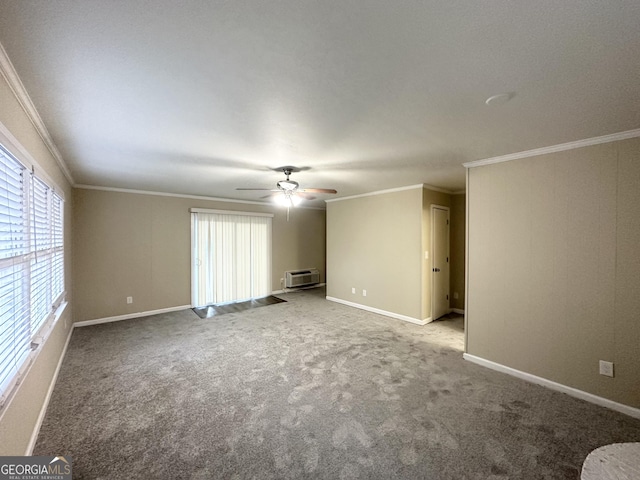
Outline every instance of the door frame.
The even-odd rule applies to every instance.
[[[434,318],[435,298],[435,290],[434,286],[435,282],[435,274],[434,269],[435,253],[435,220],[434,209],[443,210],[447,212],[447,242],[446,247],[447,267],[449,274],[449,284],[450,282],[450,207],[441,205],[431,204],[430,207],[430,226],[431,230],[430,234],[431,238],[430,246],[431,250],[431,283],[430,281],[431,290],[430,294],[431,298],[431,309],[430,313],[432,321],[437,320]],[[450,295],[450,285],[447,285],[447,295]]]

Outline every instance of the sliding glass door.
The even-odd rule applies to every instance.
[[[219,211],[193,208],[191,210],[192,236],[192,306],[201,306],[239,301],[266,296],[271,293],[271,231],[272,215],[251,213]]]

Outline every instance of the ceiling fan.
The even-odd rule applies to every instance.
[[[276,189],[260,188],[238,188],[235,190],[256,191],[268,191],[272,193],[261,198],[276,197],[282,204],[288,207],[293,207],[299,204],[301,199],[312,200],[316,198],[312,193],[318,193],[335,194],[338,192],[334,189],[318,188],[301,188],[298,182],[290,179],[290,175],[294,172],[300,171],[302,169],[292,166],[284,166],[273,170],[282,171],[285,175],[287,179],[276,182]]]

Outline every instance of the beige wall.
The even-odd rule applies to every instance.
[[[290,222],[286,222],[286,210],[273,206],[211,201],[176,197],[82,189],[74,189],[74,287],[76,292],[74,305],[75,321],[81,321],[187,305],[191,304],[190,207],[273,213],[272,290],[281,290],[280,280],[286,270],[315,267],[319,269],[323,282],[325,267],[325,211],[298,208],[291,211]],[[128,296],[133,297],[133,304],[125,303]]]
[[[451,236],[450,247],[451,260],[450,265],[451,272],[450,283],[450,308],[464,310],[465,306],[465,255],[466,251],[465,246],[466,216],[466,195],[451,195],[451,215],[450,219],[451,227],[450,232]],[[458,298],[454,298],[457,292]]]
[[[410,189],[329,202],[327,212],[327,296],[419,320],[431,317],[431,254],[427,260],[424,251],[431,252],[431,205],[451,207],[451,195],[419,187]],[[452,245],[451,255],[461,255],[461,270],[451,270],[451,279],[464,293],[464,229],[451,229],[451,240],[456,236],[456,243]],[[455,213],[464,223],[464,213],[457,209]],[[362,296],[362,289],[367,290],[367,297]],[[356,287],[356,295],[350,292]],[[460,305],[464,305],[463,294]]]
[[[45,399],[71,327],[72,312],[69,304],[62,316],[55,326],[45,344],[41,347],[33,364],[10,402],[0,413],[0,455],[24,455],[37,422],[38,417]],[[70,185],[31,122],[10,89],[4,78],[0,75],[0,121],[37,162],[47,176],[63,191],[65,198],[65,281],[67,289],[67,298],[71,300],[73,292],[70,290],[72,270],[71,266],[72,198]]]
[[[640,344],[640,256],[638,252],[640,231],[640,138],[470,169],[468,186],[469,204],[469,285],[467,303],[467,350],[471,354],[636,408],[640,408],[640,356],[637,349]],[[597,374],[599,359],[615,362],[615,379]]]
[[[336,201],[327,203],[327,296],[418,319],[422,319],[421,290],[422,263],[421,259],[422,241],[421,223],[422,209],[422,188],[413,189]],[[362,294],[363,288],[368,292],[366,298]],[[356,294],[351,293],[352,286],[356,288]]]

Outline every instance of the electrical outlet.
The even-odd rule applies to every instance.
[[[367,296],[367,292],[364,288],[362,291],[362,296],[365,297]]]
[[[600,360],[599,363],[599,373],[602,375],[610,377],[614,377],[614,366],[613,362],[611,362]]]
[[[133,302],[133,298],[130,296],[126,298],[127,304],[132,304]]]
[[[351,290],[352,294],[355,294],[356,292],[356,288],[354,287],[353,286]]]

